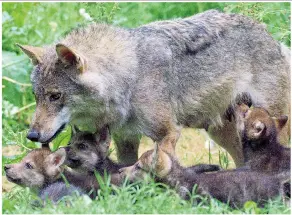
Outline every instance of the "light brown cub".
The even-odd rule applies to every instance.
[[[61,148],[55,152],[52,152],[47,148],[33,150],[26,155],[19,163],[5,165],[4,168],[8,180],[21,186],[28,187],[33,191],[37,193],[42,200],[50,199],[55,203],[57,202],[65,196],[72,195],[75,193],[84,194],[80,186],[84,186],[83,184],[86,177],[85,175],[82,176],[69,171],[64,168],[64,164],[66,157],[66,153],[64,148]],[[63,173],[70,183],[70,185],[68,185],[62,180],[61,175]]]

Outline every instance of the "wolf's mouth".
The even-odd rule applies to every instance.
[[[21,179],[13,178],[10,176],[6,174],[6,176],[8,180],[9,181],[17,184],[21,184]]]
[[[81,161],[77,159],[68,158],[67,161],[67,166],[69,166],[70,168],[74,168],[73,169],[78,167],[81,166]]]
[[[66,124],[65,122],[61,127],[60,125],[60,127],[51,138],[50,138],[46,141],[42,143],[46,144],[49,144],[61,131],[65,128]]]

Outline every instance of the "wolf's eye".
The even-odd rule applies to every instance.
[[[88,148],[87,147],[84,143],[82,143],[78,145],[78,149],[80,150],[84,150]]]
[[[29,163],[25,163],[25,167],[28,169],[33,169],[33,166]]]
[[[51,102],[54,101],[58,100],[61,96],[61,93],[53,93],[55,94],[51,94],[49,98],[49,99]]]

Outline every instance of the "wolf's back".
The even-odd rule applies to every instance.
[[[217,10],[211,10],[198,14],[197,14],[187,18],[167,21],[160,21],[152,23],[142,26],[142,28],[149,28],[157,31],[158,34],[162,34],[170,39],[175,44],[171,44],[176,48],[177,51],[186,52],[191,52],[195,53],[199,51],[203,48],[209,45],[213,42],[218,38],[224,35],[225,31],[236,26],[240,26],[247,29],[255,26],[258,28],[265,29],[264,25],[259,24],[247,17],[241,15],[235,14],[226,14],[221,12]]]

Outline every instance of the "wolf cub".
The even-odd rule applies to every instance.
[[[240,207],[247,201],[251,200],[257,202],[261,205],[271,198],[279,196],[284,196],[283,184],[290,179],[290,175],[286,173],[277,174],[273,176],[255,172],[247,171],[242,171],[238,172],[232,171],[221,171],[205,174],[194,174],[187,171],[168,153],[156,146],[155,150],[150,150],[144,153],[134,165],[121,169],[121,174],[128,178],[131,181],[142,180],[151,173],[155,176],[155,180],[167,184],[172,187],[177,189],[181,197],[188,199],[188,193],[192,191],[193,187],[197,185],[197,190],[199,194],[206,196],[211,196],[223,202],[228,203],[232,206]]]
[[[278,140],[278,133],[284,126],[288,120],[288,116],[281,116],[277,118],[270,115],[268,111],[263,108],[259,107],[255,107],[251,108],[245,105],[241,105],[237,107],[236,111],[237,129],[241,138],[245,163],[246,164],[244,168],[238,168],[241,169],[248,169],[261,172],[271,173],[275,173],[285,171],[290,171],[291,161],[291,150],[281,145]]]
[[[67,177],[71,179],[81,177],[66,170],[63,165],[65,161],[66,155],[65,149],[61,148],[55,152],[51,152],[48,148],[44,148],[40,149],[35,149],[30,152],[22,159],[20,163],[13,164],[9,164],[4,166],[5,173],[8,180],[21,186],[28,187],[33,191],[37,193],[42,200],[49,199],[55,203],[57,202],[65,196],[76,194],[83,194],[83,191],[77,186],[82,184],[80,183],[71,183],[68,185],[62,180],[61,175],[62,173]]]
[[[96,171],[101,174],[103,174],[105,170],[111,177],[111,182],[116,185],[120,184],[123,179],[119,173],[119,169],[126,166],[121,164],[116,163],[108,157],[108,151],[110,143],[110,136],[109,131],[107,127],[102,128],[100,132],[92,134],[92,133],[80,131],[76,126],[74,126],[72,139],[71,139],[68,147],[67,148],[67,165],[77,171],[90,173]],[[205,172],[218,171],[222,169],[217,165],[202,164],[198,164],[190,167],[185,168],[187,172],[194,173],[201,173]]]
[[[94,176],[95,171],[102,175],[106,172],[110,177],[111,183],[117,185],[121,184],[122,180],[119,173],[119,169],[126,166],[113,161],[108,157],[109,153],[110,137],[109,131],[107,127],[103,127],[99,132],[93,133],[80,131],[76,126],[74,126],[73,133],[71,140],[66,148],[67,154],[67,165],[76,171],[81,173],[85,173]]]

